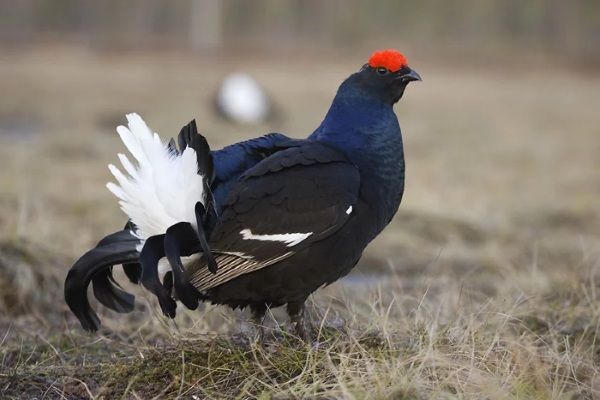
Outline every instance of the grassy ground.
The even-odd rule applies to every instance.
[[[411,60],[411,65],[423,75],[424,83],[411,85],[397,110],[404,130],[408,166],[406,195],[400,211],[386,232],[371,245],[355,273],[316,294],[310,304],[318,344],[303,346],[281,326],[264,349],[249,341],[247,314],[209,306],[198,312],[181,312],[175,321],[164,321],[153,299],[139,288],[128,287],[138,298],[138,307],[131,315],[120,315],[98,308],[104,324],[100,334],[84,334],[62,299],[62,280],[73,261],[105,234],[120,228],[124,218],[104,184],[110,177],[106,166],[122,148],[114,131],[126,112],[137,111],[159,133],[172,136],[187,121],[194,117],[214,148],[274,130],[302,138],[320,122],[339,82],[364,63],[364,57],[316,62],[302,58],[202,58],[170,54],[101,55],[56,48],[4,54],[0,66],[0,344],[2,351],[0,394],[1,398],[225,398],[297,399],[301,398],[383,399],[520,398],[600,398],[600,344],[596,341],[600,322],[600,116],[600,75],[547,67],[477,68]],[[247,69],[263,83],[278,103],[283,115],[271,125],[241,128],[222,122],[212,112],[210,98],[220,77],[235,69]],[[276,309],[272,319],[285,321]]]

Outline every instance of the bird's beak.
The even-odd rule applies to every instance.
[[[402,75],[397,79],[399,79],[407,83],[413,81],[422,81],[422,80],[419,74],[415,71],[411,69],[409,72]]]

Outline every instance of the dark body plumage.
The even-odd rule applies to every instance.
[[[158,297],[165,314],[173,317],[175,313],[174,297],[190,308],[196,308],[199,300],[236,307],[250,307],[259,321],[268,307],[286,306],[302,337],[306,335],[302,318],[304,303],[308,296],[321,286],[332,283],[349,272],[359,260],[365,248],[387,225],[398,209],[404,189],[404,159],[401,131],[392,106],[402,97],[406,84],[421,77],[405,65],[395,71],[367,64],[360,71],[352,75],[341,85],[323,122],[306,140],[294,140],[278,133],[235,144],[207,154],[207,146],[196,151],[213,178],[208,183],[213,198],[197,208],[198,240],[190,224],[182,223],[168,229],[166,233],[148,239],[140,256],[129,238],[116,255],[99,246],[86,254],[70,271],[65,287],[67,301],[86,329],[95,330],[99,322],[85,299],[85,289],[92,278],[95,294],[103,304],[118,311],[130,311],[131,299],[112,284],[111,267],[120,262],[128,263],[128,275],[132,281],[138,280]],[[156,272],[158,260],[166,255],[173,268],[161,283]],[[202,254],[199,259],[185,266],[179,261],[179,255]],[[191,144],[196,125],[187,128],[181,148]],[[216,263],[216,271],[207,264],[213,257]],[[205,163],[206,157],[212,157],[212,163]],[[203,246],[202,236],[208,241]]]

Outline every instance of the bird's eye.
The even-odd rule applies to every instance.
[[[378,69],[376,70],[379,75],[385,75],[389,73],[389,71],[388,69],[383,67],[378,67],[380,68],[376,68]]]

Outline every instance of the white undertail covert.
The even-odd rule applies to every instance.
[[[111,163],[108,167],[118,183],[109,182],[106,186],[118,198],[122,209],[137,227],[134,234],[142,240],[138,248],[140,252],[146,239],[151,236],[165,233],[170,226],[180,222],[189,222],[197,229],[194,209],[196,202],[200,201],[205,204],[205,194],[203,188],[203,176],[198,173],[198,168],[196,151],[189,147],[179,154],[172,151],[160,138],[157,134],[152,132],[139,115],[133,113],[127,115],[128,126],[118,126],[117,131],[121,139],[135,160],[137,165],[131,162],[125,154],[118,154],[124,173]]]

